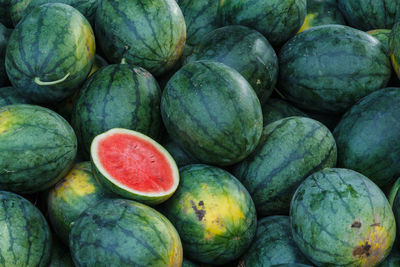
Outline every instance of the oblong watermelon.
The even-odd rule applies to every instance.
[[[400,107],[398,104],[400,100],[400,88],[384,88],[365,97],[344,114],[341,120],[333,132],[338,146],[338,166],[354,170],[363,174],[375,182],[379,186],[387,185],[395,179],[400,176],[400,167],[398,163],[400,160],[400,125],[397,123],[400,119]]]
[[[258,266],[269,267],[281,264],[287,264],[284,266],[291,266],[291,264],[310,264],[310,263],[297,246],[292,237],[290,225],[289,216],[269,216],[258,221],[257,226],[257,231],[253,243],[242,257],[241,262],[242,266],[247,267]]]
[[[165,149],[155,141],[149,137],[138,132],[126,129],[114,128],[95,137],[91,146],[91,157],[93,173],[102,184],[111,191],[126,198],[137,200],[144,203],[153,205],[158,204],[166,200],[174,193],[178,186],[179,182],[179,173],[175,161]]]
[[[260,99],[268,99],[272,92],[276,84],[278,76],[278,59],[274,50],[266,38],[260,33],[244,26],[234,25],[216,29],[203,36],[201,41],[195,46],[191,55],[185,61],[190,62],[201,60],[213,60],[227,65],[238,71],[250,84]]]
[[[138,131],[155,139],[159,135],[161,124],[160,106],[161,98],[161,91],[155,79],[149,72],[142,68],[125,64],[112,64],[101,69],[92,75],[84,84],[73,106],[72,113],[71,123],[76,133],[78,140],[88,160],[90,152],[90,146],[94,137],[112,128],[125,128]]]
[[[77,152],[77,143],[75,134],[71,126],[60,116],[56,113],[46,108],[32,105],[22,104],[5,106],[0,108],[0,189],[23,193],[31,193],[40,191],[49,188],[66,175],[72,165]]]
[[[280,90],[289,101],[306,110],[323,113],[343,113],[360,99],[370,93],[386,86],[391,76],[391,65],[383,46],[378,40],[366,33],[343,25],[325,25],[314,27],[298,34],[286,43],[279,52],[280,75],[279,76]]]
[[[379,265],[389,253],[394,242],[396,231],[396,224],[391,207],[382,191],[368,178],[352,170],[344,169],[327,168],[309,176],[298,188],[291,202],[290,217],[293,239],[305,255],[317,266],[354,266],[371,267]]]
[[[186,36],[186,29],[184,17],[177,3],[173,0],[140,0],[136,1],[124,0],[117,1],[113,0],[104,0],[99,2],[96,15],[96,36],[99,40],[99,44],[107,59],[112,63],[120,63],[123,58],[127,63],[137,65],[144,68],[157,76],[164,73],[173,67],[181,55],[185,44]]]
[[[42,213],[30,202],[24,198],[14,193],[4,191],[0,191],[0,227],[1,231],[0,248],[1,253],[0,262],[2,266],[30,266],[47,267],[50,261],[52,244],[52,239],[50,229]]]
[[[257,221],[254,204],[249,194],[242,184],[231,174],[219,168],[201,164],[192,164],[180,169],[181,184],[175,194],[163,204],[161,210],[173,224],[176,228],[181,238],[185,255],[190,259],[205,263],[223,264],[238,258],[247,248],[252,241],[255,234]]]
[[[74,221],[88,208],[96,204],[108,196],[107,192],[95,178],[92,172],[91,163],[89,162],[80,162],[82,163],[75,164],[68,174],[53,187],[48,192],[47,204],[48,216],[54,230],[64,244],[69,245],[69,235]]]
[[[248,157],[234,167],[233,173],[243,184],[249,192],[253,199],[259,216],[279,214],[288,214],[290,205],[290,201],[297,188],[303,180],[313,173],[327,167],[336,167],[337,151],[335,140],[330,131],[322,124],[312,119],[301,117],[290,117],[273,122],[265,126],[263,130],[263,135],[257,149]]]
[[[18,24],[12,33],[7,46],[6,57],[6,70],[11,83],[21,94],[25,95],[35,102],[49,103],[60,101],[73,93],[82,83],[86,78],[93,64],[95,52],[95,40],[91,26],[81,13],[71,6],[59,3],[48,3],[35,8]]]
[[[262,1],[240,0],[224,0],[219,2],[219,9],[222,25],[243,25],[255,29],[264,35],[274,47],[279,47],[294,35],[295,35],[303,23],[306,13],[307,0],[274,0]]]
[[[83,213],[73,226],[70,239],[70,248],[74,263],[78,266],[154,266],[177,267],[182,265],[182,245],[178,234],[172,224],[161,214],[149,207],[134,201],[123,199],[115,199],[113,200],[104,200],[94,207],[89,209]]]
[[[224,64],[213,61],[198,61],[186,64],[171,78],[164,89],[161,101],[161,113],[164,124],[170,136],[182,147],[200,161],[217,165],[231,165],[243,159],[255,149],[261,135],[262,127],[262,114],[260,102],[252,87],[238,72]]]

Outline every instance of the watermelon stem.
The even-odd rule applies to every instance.
[[[127,64],[126,60],[127,59],[123,58],[122,57],[121,64]]]
[[[64,77],[58,80],[54,81],[44,82],[46,81],[41,81],[39,77],[35,77],[34,82],[39,85],[47,86],[50,85],[54,85],[62,82],[66,80],[70,75],[70,73],[67,73]]]

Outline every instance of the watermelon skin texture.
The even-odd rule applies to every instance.
[[[284,1],[278,0],[261,1],[239,0],[224,0],[219,2],[219,17],[220,15],[222,25],[243,25],[254,29],[262,33],[275,48],[279,47],[296,34],[302,25],[307,12],[306,8],[307,0],[288,0]]]
[[[313,173],[327,167],[335,167],[337,158],[337,150],[335,140],[330,131],[322,124],[312,119],[301,117],[290,117],[273,122],[264,127],[261,140],[256,150],[248,157],[233,168],[233,173],[244,185],[254,200],[258,215],[262,217],[275,214],[288,214],[290,205],[290,201],[293,195],[300,183]]]
[[[400,68],[399,70],[400,62],[400,22],[394,25],[389,36],[389,53],[392,65],[398,78],[400,77]]]
[[[400,14],[400,2],[397,0],[382,0],[378,1],[370,0],[360,0],[356,1],[348,0],[338,0],[338,7],[342,13],[349,25],[355,28],[365,31],[375,29],[391,29],[397,20]]]
[[[390,252],[395,238],[396,230],[396,224],[391,207],[382,191],[370,180],[361,174],[347,169],[327,168],[309,176],[298,188],[291,202],[290,219],[293,238],[303,253],[317,266],[356,266],[369,267],[378,266]]]
[[[49,188],[65,176],[72,165],[77,151],[77,143],[75,134],[71,126],[60,116],[56,113],[46,108],[32,105],[21,104],[19,105],[11,105],[0,108],[0,187],[2,190],[13,191],[19,193],[33,193]]]
[[[59,101],[71,95],[85,80],[93,64],[95,53],[95,41],[93,31],[89,23],[80,12],[68,5],[57,3],[51,3],[37,7],[18,24],[12,33],[7,46],[6,55],[6,70],[11,83],[21,94],[25,95],[33,101],[39,103],[51,103]],[[39,85],[34,79],[39,78],[41,82],[58,82],[52,85]]]
[[[151,72],[154,76],[159,76],[172,68],[178,60],[182,53],[184,48],[186,37],[186,27],[184,17],[177,3],[173,0],[141,0],[133,2],[129,0],[104,0],[99,2],[96,15],[96,36],[99,40],[99,44],[107,59],[112,63],[120,63],[123,57],[127,63],[140,66]]]
[[[262,127],[262,115],[261,106],[256,94],[246,80],[235,70],[221,63],[210,61],[190,62],[180,69],[169,81],[164,89],[161,101],[161,111],[162,119],[167,130],[172,139],[201,162],[224,166],[233,164],[243,159],[255,149],[261,135]]]
[[[199,262],[220,265],[238,258],[249,246],[255,234],[257,222],[254,204],[249,194],[242,184],[231,174],[219,168],[202,164],[186,165],[180,169],[180,184],[174,195],[161,206],[160,210],[175,226],[181,238],[185,254],[188,258]]]
[[[72,228],[70,239],[70,247],[73,260],[76,266],[97,266],[101,267],[116,266],[135,266],[178,267],[182,265],[182,248],[179,236],[172,224],[161,214],[155,210],[149,207],[134,201],[122,199],[114,199],[110,200],[104,200],[94,207],[85,211],[75,223]]]
[[[109,195],[96,179],[92,172],[91,163],[87,161],[76,164],[74,166],[66,176],[61,180],[49,191],[47,201],[48,216],[54,230],[65,245],[69,245],[69,235],[74,221],[87,209],[95,205]]]
[[[243,256],[241,261],[243,265],[247,267],[256,266],[269,267],[281,264],[286,264],[288,265],[297,263],[300,264],[311,264],[297,246],[292,237],[290,225],[289,216],[269,216],[258,221],[256,235],[252,244]]]
[[[30,104],[30,101],[24,97],[19,94],[14,87],[8,86],[10,87],[6,87],[0,88],[0,107],[7,106],[5,105],[22,104]]]
[[[5,267],[12,266],[34,266],[43,267],[48,266],[51,257],[52,239],[50,229],[42,213],[30,202],[24,198],[14,193],[4,191],[0,191],[0,218],[1,236],[0,249],[1,253],[0,260],[0,265]]]
[[[343,25],[325,25],[314,27],[297,35],[286,43],[279,52],[280,75],[279,76],[280,90],[286,98],[297,106],[306,110],[319,113],[338,114],[343,113],[360,99],[370,93],[386,86],[391,76],[391,65],[383,47],[377,40],[366,33]]]
[[[400,176],[400,167],[398,163],[400,160],[400,125],[397,123],[400,119],[400,108],[398,104],[400,100],[400,88],[384,88],[365,97],[344,114],[341,120],[333,132],[338,146],[338,166],[355,170],[363,174],[372,180],[379,186],[387,185],[395,179]]]
[[[75,131],[82,150],[86,158],[89,159],[91,143],[94,137],[112,128],[124,128],[138,131],[154,139],[158,138],[161,126],[160,106],[161,96],[161,91],[155,79],[149,72],[142,68],[125,64],[112,64],[101,69],[90,77],[83,86],[73,106],[72,113],[71,124]]]
[[[266,101],[266,102],[262,104],[263,120],[263,125],[265,126],[269,124],[278,120],[293,116],[307,117],[307,114],[292,105],[288,102],[284,100],[277,98],[271,98]]]
[[[390,55],[389,50],[390,52],[389,45],[389,37],[391,33],[391,30],[389,29],[374,29],[376,30],[371,30],[366,32],[380,41],[380,42],[383,46],[387,54]]]
[[[213,60],[227,65],[238,71],[250,84],[260,99],[267,98],[270,96],[276,84],[278,76],[278,58],[273,48],[265,37],[260,33],[244,26],[237,25],[227,26],[214,30],[203,36],[201,41],[195,46],[193,52],[185,61],[190,62],[202,60]]]

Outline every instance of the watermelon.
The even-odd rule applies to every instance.
[[[63,242],[65,244],[69,245],[69,235],[73,223],[80,215],[83,211],[95,205],[108,195],[95,178],[92,172],[90,162],[80,162],[82,163],[75,164],[68,174],[53,187],[49,190],[47,203],[49,219],[54,230]]]
[[[115,199],[111,200],[104,200],[94,207],[85,211],[75,223],[72,228],[70,239],[70,248],[75,266],[154,266],[177,267],[181,266],[182,262],[182,245],[178,234],[172,224],[161,214],[149,207],[131,200],[121,199]]]
[[[233,173],[243,184],[249,192],[253,199],[259,216],[263,216],[277,214],[288,214],[291,199],[295,191],[301,182],[313,173],[327,167],[335,167],[337,156],[336,144],[332,134],[324,125],[312,119],[301,117],[291,117],[279,120],[265,126],[263,130],[263,135],[257,149],[248,157],[234,167]]]
[[[389,36],[389,53],[392,65],[398,78],[400,78],[400,68],[399,70],[400,62],[400,21],[393,26],[393,27]]]
[[[391,187],[388,194],[387,195],[388,200],[391,206],[393,207],[394,200],[397,195],[398,192],[400,188],[400,179],[399,177]]]
[[[247,26],[256,30],[263,34],[274,47],[279,47],[298,32],[304,21],[307,12],[306,9],[307,0],[288,0],[284,1],[280,0],[258,1],[242,0],[222,0],[219,5],[219,11],[222,25],[242,25]]]
[[[190,259],[204,263],[223,264],[238,258],[247,248],[252,241],[255,234],[257,221],[254,204],[249,194],[242,184],[231,174],[219,168],[201,164],[186,165],[180,169],[181,184],[174,195],[162,205],[161,210],[173,224],[176,228],[181,238],[185,255]]]
[[[10,84],[5,68],[5,59],[6,49],[9,37],[10,37],[12,30],[7,28],[2,24],[0,22],[0,87],[2,87],[6,86]]]
[[[298,263],[308,264],[310,263],[297,246],[292,237],[289,219],[289,216],[272,216],[266,217],[258,221],[257,226],[257,230],[255,238],[251,246],[243,256],[241,262],[243,266],[251,267],[252,266],[259,266],[268,267],[280,264],[287,264],[288,265]]]
[[[342,13],[349,25],[355,28],[362,30],[383,29],[389,29],[393,27],[394,23],[398,20],[400,13],[400,8],[399,1],[395,0],[382,0],[378,1],[374,0],[338,0],[338,7]]]
[[[383,46],[387,54],[390,55],[389,50],[390,52],[389,45],[389,37],[391,33],[391,30],[389,29],[376,29],[368,31],[367,32],[367,33],[376,38]]]
[[[95,52],[95,44],[94,35],[91,26],[79,11],[68,5],[57,3],[48,3],[35,8],[17,25],[11,35],[7,46],[5,63],[8,76],[12,84],[21,94],[25,95],[35,102],[42,103],[50,103],[64,99],[73,93],[82,83],[86,78],[93,64]]]
[[[337,4],[336,0],[307,0],[307,13],[304,22],[299,31],[300,32],[315,26],[334,24],[346,25],[345,19],[339,10]]]
[[[351,170],[345,169],[326,168],[323,170],[315,173],[308,177],[299,187],[293,197],[291,204],[290,215],[291,227],[294,240],[304,254],[317,266],[357,266],[370,267],[377,266],[389,254],[395,238],[396,224],[390,205],[382,191],[370,180],[361,174]]]
[[[53,238],[52,240],[51,257],[50,263],[47,267],[73,267],[75,266],[72,260],[71,254],[70,253],[68,247],[65,247],[57,238]]]
[[[212,31],[205,35],[199,43],[195,46],[192,54],[187,58],[186,62],[191,62],[201,60],[212,60],[223,63],[237,70],[250,84],[255,91],[259,98],[268,98],[272,92],[276,84],[278,76],[278,59],[274,50],[267,40],[263,35],[256,31],[240,25],[226,26]]]
[[[217,165],[231,165],[245,158],[255,149],[261,135],[262,127],[262,114],[260,102],[252,87],[238,72],[224,64],[212,61],[198,61],[186,64],[171,78],[164,89],[161,101],[161,113],[164,124],[170,136],[183,148],[200,161]]]
[[[10,86],[11,87],[6,87],[0,88],[0,107],[7,106],[5,105],[22,104],[28,104],[31,102],[23,96],[19,94],[15,88]]]
[[[184,17],[177,3],[173,0],[140,0],[136,1],[124,0],[117,1],[113,0],[103,0],[99,2],[96,15],[96,36],[99,40],[99,44],[107,59],[112,63],[120,63],[121,59],[125,59],[127,63],[140,66],[157,76],[163,74],[174,66],[177,62],[183,51],[186,38],[186,29]]]
[[[0,191],[0,200],[2,205],[0,207],[0,227],[1,231],[0,248],[1,253],[0,258],[0,264],[3,266],[33,266],[44,267],[49,265],[51,253],[52,241],[50,229],[42,213],[30,202],[24,198],[14,193],[4,191]]]
[[[69,169],[72,165],[77,151],[77,143],[75,134],[71,126],[60,116],[56,113],[46,108],[32,105],[22,104],[5,106],[0,108],[0,189],[23,193],[33,193],[49,188],[65,176]]]
[[[155,139],[159,135],[161,123],[160,109],[161,91],[155,79],[149,72],[142,68],[128,65],[129,64],[112,64],[101,69],[92,75],[84,84],[73,106],[72,113],[71,123],[77,135],[78,141],[87,157],[90,153],[90,146],[94,137],[112,128],[125,128],[135,130],[147,135]]]
[[[91,146],[91,155],[92,167],[95,177],[109,190],[126,198],[137,200],[144,203],[153,205],[158,204],[166,200],[174,193],[178,186],[179,182],[179,173],[175,161],[163,147],[151,138],[138,132],[126,129],[114,128],[95,137]]]
[[[94,19],[95,13],[97,6],[98,0],[87,0],[83,1],[77,0],[10,0],[10,7],[9,11],[14,26],[16,26],[22,18],[23,18],[33,10],[34,8],[47,3],[61,3],[69,5],[75,8],[90,21],[93,26],[94,24]]]
[[[307,117],[306,113],[303,112],[292,105],[288,102],[284,100],[277,98],[269,98],[262,106],[263,120],[263,124],[264,126],[268,125],[268,124],[281,119],[293,116],[296,116]]]
[[[339,114],[344,112],[360,99],[372,92],[386,86],[390,78],[391,72],[390,62],[383,47],[378,40],[366,33],[343,25],[325,25],[314,27],[298,34],[285,44],[279,52],[280,76],[279,75],[280,90],[288,100],[303,109],[319,113]]]
[[[338,146],[338,166],[355,170],[363,174],[372,180],[379,186],[387,185],[395,179],[400,176],[400,167],[398,163],[400,160],[400,125],[397,123],[400,119],[400,107],[398,104],[400,100],[400,88],[384,88],[365,97],[351,108],[343,117],[333,132]]]

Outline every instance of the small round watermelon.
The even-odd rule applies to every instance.
[[[179,173],[175,161],[163,147],[151,138],[138,132],[130,130],[118,128],[114,128],[95,137],[91,146],[91,158],[94,174],[103,185],[111,191],[126,198],[137,200],[144,203],[153,205],[158,204],[166,200],[174,193],[178,186],[179,182]]]
[[[110,199],[100,202],[96,206],[85,211],[75,223],[72,228],[70,239],[70,247],[73,260],[76,266],[89,266],[93,267],[104,266],[117,266],[178,267],[182,265],[182,246],[178,233],[171,223],[161,214],[155,210],[147,206],[131,200],[121,199]]]

